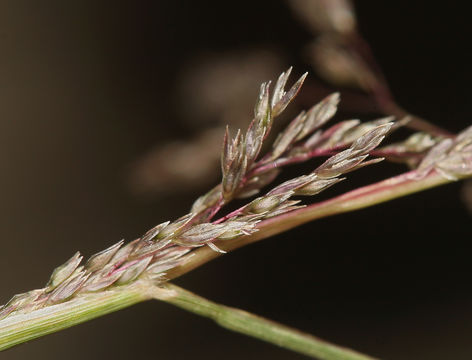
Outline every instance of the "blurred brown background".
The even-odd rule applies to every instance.
[[[12,294],[43,286],[54,268],[78,250],[87,256],[123,238],[131,240],[155,224],[184,214],[194,199],[208,187],[205,183],[180,191],[149,195],[135,191],[132,174],[138,161],[154,147],[174,139],[193,139],[200,128],[218,125],[218,110],[206,117],[195,108],[200,91],[191,92],[185,79],[194,79],[192,71],[227,58],[230,65],[222,67],[221,84],[230,74],[252,70],[264,80],[275,77],[289,65],[295,65],[296,75],[311,68],[302,54],[312,35],[297,20],[284,1],[239,2],[117,1],[0,1],[0,303],[6,302]],[[385,359],[470,359],[472,355],[472,320],[471,261],[466,248],[471,237],[470,217],[460,198],[461,184],[454,184],[366,210],[320,221],[222,257],[176,281],[185,287],[211,299],[254,312],[313,333],[321,337]],[[434,4],[427,2],[359,2],[356,7],[361,31],[369,41],[401,105],[454,132],[470,124],[470,14],[453,2]],[[167,359],[240,359],[303,359],[298,355],[218,328],[213,323],[164,304],[151,302],[127,309],[2,353],[0,358],[17,360],[35,357],[54,359],[152,358]],[[383,164],[378,172],[372,169],[353,174],[350,182],[329,191],[328,196],[403,170],[401,166]],[[329,86],[312,75],[307,87],[329,90]],[[252,112],[249,108],[226,116],[236,118]],[[301,92],[304,103],[312,95]],[[252,88],[251,98],[255,98],[258,88]]]

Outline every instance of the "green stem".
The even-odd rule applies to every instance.
[[[311,335],[301,332],[297,330],[238,309],[218,304],[201,297],[174,285],[168,283],[164,286],[174,294],[167,296],[163,300],[186,310],[211,319],[224,328],[247,335],[302,354],[324,360],[373,360],[373,358],[350,349],[338,346],[324,341]]]
[[[0,321],[0,351],[7,349],[15,345],[55,332],[59,331],[84,322],[121,309],[151,298],[148,288],[150,284],[138,282],[132,285],[119,287],[114,289],[97,293],[85,294],[66,302],[32,311],[28,313],[13,314]]]

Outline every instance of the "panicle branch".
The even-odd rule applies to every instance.
[[[54,271],[49,281],[44,288],[17,295],[0,309],[0,319],[13,312],[25,312],[66,301],[81,294],[102,291],[111,287],[125,286],[139,279],[147,279],[158,283],[165,281],[165,273],[190,257],[194,248],[207,245],[214,250],[222,252],[214,243],[218,240],[229,240],[255,233],[259,222],[302,207],[299,199],[294,200],[293,196],[309,196],[314,195],[343,180],[343,174],[382,160],[382,158],[366,159],[395,126],[390,117],[365,123],[354,120],[341,122],[324,131],[318,129],[334,116],[339,102],[339,94],[330,95],[307,111],[299,114],[278,136],[265,156],[260,156],[261,149],[270,132],[274,119],[279,116],[300,90],[306,75],[301,76],[288,91],[284,90],[292,68],[280,75],[271,94],[269,82],[262,84],[254,113],[254,118],[244,134],[239,130],[233,138],[227,128],[224,138],[221,158],[222,182],[194,203],[190,213],[172,222],[167,221],[156,226],[137,239],[127,244],[121,241],[94,255],[82,266],[82,255],[77,253]],[[309,159],[315,156],[329,156],[326,160],[311,172],[281,183],[238,209],[216,220],[212,219],[225,204],[235,198],[249,197],[258,193],[276,178],[282,166]],[[458,156],[465,156],[470,165],[470,129],[454,141],[441,142],[423,161],[421,167],[424,171],[433,165],[451,173],[465,172],[458,164]]]

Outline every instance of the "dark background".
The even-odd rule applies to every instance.
[[[15,0],[0,2],[0,278],[0,302],[6,302],[11,295],[44,285],[53,268],[79,250],[87,256],[123,238],[131,240],[155,224],[184,214],[203,188],[182,192],[172,196],[145,198],[133,195],[126,183],[130,165],[157,143],[189,135],[175,95],[178,75],[201,55],[262,47],[274,49],[284,55],[284,65],[294,65],[297,75],[310,68],[300,53],[312,36],[297,21],[283,1],[198,2],[166,1],[53,1],[41,2]],[[175,282],[215,301],[239,307],[310,332],[325,339],[386,359],[471,359],[472,303],[470,254],[467,246],[471,237],[470,216],[460,196],[461,182],[353,213],[322,220],[221,257]],[[457,2],[364,2],[356,4],[360,29],[372,47],[400,104],[411,111],[455,132],[470,124],[470,13]],[[1,353],[0,358],[19,360],[35,357],[54,359],[152,358],[167,359],[240,359],[296,359],[304,357],[221,329],[209,321],[162,303],[150,301]],[[350,182],[329,190],[328,196],[403,170],[401,166],[382,164],[377,172],[372,169],[353,174]]]

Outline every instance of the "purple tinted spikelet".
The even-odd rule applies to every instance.
[[[457,180],[465,176],[472,174],[472,126],[462,131],[453,139],[448,138],[441,141],[438,144],[431,148],[418,167],[418,177],[424,177],[434,169],[440,173],[446,178],[450,180]]]
[[[207,246],[216,251],[223,252],[217,245],[227,241],[252,234],[258,230],[257,224],[261,221],[302,207],[299,200],[292,200],[293,196],[313,196],[344,179],[339,176],[382,159],[367,160],[369,153],[380,143],[393,124],[385,119],[363,124],[357,120],[342,122],[323,132],[318,129],[334,116],[339,100],[339,94],[332,94],[306,112],[301,113],[280,133],[267,154],[260,156],[261,149],[270,132],[274,119],[280,115],[297,94],[305,80],[306,74],[302,75],[286,92],[285,90],[292,68],[280,75],[271,93],[269,82],[262,84],[254,113],[254,117],[245,133],[238,130],[233,138],[228,128],[225,132],[221,157],[222,182],[197,200],[189,213],[174,221],[163,222],[149,230],[141,237],[127,244],[121,241],[90,257],[86,264],[81,266],[82,257],[78,252],[64,264],[55,269],[47,285],[43,288],[15,296],[4,306],[0,308],[0,319],[13,312],[34,309],[66,301],[82,294],[101,291],[130,284],[141,279],[151,280],[158,284],[165,281],[165,273],[190,257],[196,247]],[[326,150],[334,151],[324,163],[310,173],[286,181],[270,189],[255,199],[248,201],[246,205],[216,220],[212,219],[225,204],[235,198],[245,198],[259,193],[275,179],[284,165],[309,159],[313,152]],[[424,159],[423,168],[428,168],[434,165],[444,170],[459,173],[470,170],[463,168],[450,152],[470,158],[470,129],[454,142],[443,142]],[[449,162],[443,162],[449,156]]]

